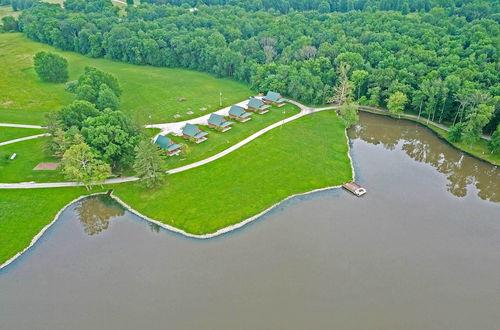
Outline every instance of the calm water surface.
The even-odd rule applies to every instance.
[[[359,125],[350,132],[358,179],[369,191],[365,197],[357,198],[339,189],[292,200],[258,221],[232,234],[206,241],[187,239],[152,226],[108,200],[100,198],[87,199],[70,207],[32,250],[0,273],[0,329],[320,329],[500,329],[500,174],[497,168],[471,158],[449,147],[424,128],[403,120],[395,126],[392,119],[363,114]]]

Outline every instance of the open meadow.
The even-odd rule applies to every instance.
[[[60,54],[68,60],[70,80],[75,80],[83,71],[85,66],[92,66],[114,75],[118,78],[122,91],[120,109],[140,124],[145,124],[178,121],[196,117],[243,100],[254,94],[248,87],[241,83],[228,79],[219,79],[209,74],[186,70],[134,65],[107,60],[90,58],[71,52],[64,52],[43,44],[31,41],[19,33],[0,34],[0,115],[0,122],[31,124],[44,124],[44,113],[59,109],[72,101],[75,97],[65,90],[65,84],[53,84],[40,81],[33,68],[32,58],[38,51],[49,51]],[[220,93],[222,93],[222,106],[220,106]],[[181,117],[175,118],[176,113]]]

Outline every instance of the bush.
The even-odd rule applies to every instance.
[[[2,23],[4,31],[9,32],[14,32],[18,31],[18,23],[14,17],[10,16],[7,16],[2,18]]]
[[[462,139],[463,128],[463,124],[459,123],[458,123],[453,126],[450,129],[447,134],[448,135],[448,139],[452,142],[460,142]]]
[[[56,54],[47,52],[38,52],[34,57],[34,62],[35,70],[42,81],[60,83],[68,80],[68,63],[66,59]]]

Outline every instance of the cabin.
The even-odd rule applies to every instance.
[[[282,96],[281,94],[271,91],[269,91],[266,96],[263,97],[263,102],[266,104],[273,104],[278,106],[279,107],[284,106],[285,104],[285,100]]]
[[[249,100],[247,107],[248,110],[253,111],[257,113],[262,114],[267,113],[269,110],[270,106],[265,104],[264,103],[261,99],[251,97]]]
[[[178,155],[180,154],[182,146],[181,145],[176,143],[170,138],[165,136],[160,135],[159,134],[154,143],[160,148],[166,151],[167,155],[171,156]]]
[[[251,116],[252,114],[248,112],[242,107],[235,105],[231,106],[231,107],[229,111],[229,117],[233,119],[237,120],[240,122],[245,122],[249,120],[251,120]]]
[[[196,126],[188,123],[183,129],[182,132],[183,137],[187,140],[189,140],[193,141],[198,144],[207,140],[207,137],[208,133],[202,130]]]
[[[208,122],[208,126],[211,128],[221,132],[225,132],[231,129],[232,122],[226,120],[223,116],[213,113],[209,116]]]

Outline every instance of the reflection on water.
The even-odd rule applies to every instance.
[[[500,172],[497,167],[475,159],[457,150],[448,144],[444,143],[429,130],[423,128],[418,124],[405,120],[399,120],[396,127],[394,120],[380,120],[377,115],[363,113],[361,122],[349,131],[350,139],[360,139],[374,145],[382,145],[385,149],[392,150],[399,149],[405,152],[409,157],[418,162],[429,164],[439,172],[446,175],[447,181],[447,190],[455,196],[463,197],[472,192],[470,185],[476,186],[478,196],[482,199],[496,202],[500,202]]]
[[[110,198],[105,196],[95,196],[83,200],[76,205],[75,208],[76,213],[82,225],[84,232],[89,235],[95,235],[109,228],[109,221],[111,218],[124,215],[124,209],[117,203]]]

